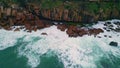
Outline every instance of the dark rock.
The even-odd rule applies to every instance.
[[[2,29],[1,25],[0,28],[1,29]]]
[[[84,29],[80,29],[79,32],[79,36],[82,36],[88,34],[88,33],[89,32]]]
[[[120,32],[120,28],[116,28],[115,30],[116,32]]]
[[[40,20],[36,20],[36,25],[38,29],[40,29],[45,27],[45,24]]]
[[[50,27],[52,25],[47,23],[46,22],[45,27]]]
[[[79,34],[79,31],[76,26],[70,25],[67,30],[66,33],[71,37],[75,37],[79,36],[78,32]]]
[[[17,28],[13,31],[21,31],[19,30],[21,29]]]
[[[112,23],[110,26],[109,24],[109,27],[113,27]]]
[[[4,21],[7,21],[8,20],[8,16],[4,15],[3,18]]]
[[[20,27],[20,29],[24,29],[26,27]]]
[[[118,43],[113,41],[108,44],[111,46],[118,46]]]
[[[102,28],[106,30],[108,28],[104,27]]]
[[[77,37],[79,35],[76,33],[71,33],[73,34],[69,34],[69,37]]]
[[[95,35],[95,36],[100,33],[101,33],[105,32],[101,29],[99,27],[98,29],[94,28],[93,29],[89,29],[89,35]]]
[[[31,30],[26,31],[31,33]]]
[[[57,24],[57,29],[60,29],[61,31],[65,31],[66,28],[67,30],[67,26],[62,24],[58,25]]]
[[[112,36],[109,36],[109,38],[112,38]]]
[[[41,33],[41,35],[49,35],[46,33]]]
[[[104,26],[107,26],[107,23],[105,23]]]
[[[116,21],[118,22],[114,22],[115,25],[120,25],[120,22]]]
[[[33,30],[36,31],[37,31],[37,27],[34,27]]]
[[[99,38],[101,38],[101,36],[96,36]]]
[[[107,35],[104,35],[104,37],[107,37]]]
[[[106,24],[111,24],[111,22],[106,22]]]
[[[114,30],[114,28],[109,28],[110,30]]]
[[[109,30],[105,30],[109,32],[111,31]]]
[[[25,27],[27,30],[31,30],[31,26],[27,20],[25,23]]]

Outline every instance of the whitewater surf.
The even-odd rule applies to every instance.
[[[90,27],[99,28],[100,28],[104,30],[104,33],[101,33],[96,37],[92,35],[90,36],[86,35],[82,37],[76,37],[78,38],[70,37],[68,36],[64,30],[64,32],[59,30],[58,30],[56,26],[52,26],[48,28],[42,29],[35,32],[34,31],[30,33],[24,31],[24,29],[20,31],[14,32],[14,28],[13,31],[7,31],[3,29],[0,30],[0,68],[120,68],[120,32],[110,31],[105,31],[104,27],[104,23],[107,21],[99,21],[98,24],[96,24]],[[118,44],[118,46],[111,46],[108,44],[112,41],[117,42]],[[120,23],[120,20],[109,20],[113,25],[114,29],[115,28],[118,26],[114,24],[114,22],[119,21]],[[41,35],[41,33],[47,33],[47,35]],[[107,35],[107,37],[103,37],[106,35]],[[100,36],[101,38],[97,37]],[[111,36],[111,38],[108,37]]]

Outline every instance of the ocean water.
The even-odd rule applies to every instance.
[[[97,36],[101,36],[101,38],[86,35],[82,37],[78,37],[76,38],[72,37],[68,37],[68,36],[66,33],[59,30],[58,30],[56,26],[51,26],[51,27],[40,30],[39,30],[36,32],[34,32],[28,33],[23,30],[17,32],[11,31],[7,31],[3,29],[0,29],[0,68],[120,68],[120,34],[119,32],[111,31],[110,32],[104,31],[105,32],[100,34]],[[92,26],[93,27],[97,28],[101,28],[103,29],[105,21],[99,21],[99,23]],[[111,46],[108,44],[112,41],[114,41],[118,43],[118,45],[117,47]],[[118,26],[113,24],[116,21],[120,21],[120,20],[107,20],[110,21],[114,26],[115,29]],[[48,34],[49,35],[42,35],[40,34],[44,32]],[[112,36],[112,38],[106,37],[103,36],[105,35]]]

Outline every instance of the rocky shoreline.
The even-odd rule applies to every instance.
[[[6,11],[5,15],[1,18],[0,23],[1,28],[3,28],[7,30],[12,30],[12,28],[10,27],[15,26],[25,26],[23,27],[17,28],[13,31],[19,31],[20,29],[24,29],[24,27],[27,32],[36,31],[39,29],[41,29],[52,26],[52,25],[56,25],[58,29],[62,30],[60,31],[65,31],[66,29],[66,33],[71,37],[74,37],[86,35],[93,35],[95,36],[100,33],[104,32],[103,30],[99,28],[99,29],[94,28],[90,29],[81,27],[79,27],[76,25],[69,25],[62,23],[56,23],[56,24],[49,20],[40,19],[39,17],[35,15],[28,11],[19,12],[17,11],[12,11],[12,16],[9,16],[9,15],[11,12],[7,10]],[[43,33],[43,35],[48,35],[44,33]]]
[[[16,11],[12,12],[12,14],[15,16],[11,16],[13,17],[6,15],[8,16],[3,16],[1,20],[0,21],[0,28],[2,28],[7,30],[11,30],[15,27],[13,26],[22,26],[19,28],[15,28],[14,32],[15,31],[20,31],[20,29],[26,29],[24,30],[28,32],[37,31],[39,29],[41,29],[49,27],[53,25],[56,25],[58,30],[59,29],[62,31],[66,31],[66,32],[69,36],[70,37],[79,37],[77,36],[82,37],[83,35],[87,35],[91,36],[89,35],[94,35],[96,38],[96,34],[97,35],[104,32],[105,29],[107,31],[113,30],[117,32],[120,32],[120,23],[116,23],[118,22],[114,23],[118,26],[117,27],[116,29],[112,29],[114,28],[112,24],[110,23],[112,22],[107,22],[103,25],[107,27],[104,27],[104,30],[103,29],[99,28],[92,28],[84,27],[76,25],[69,25],[65,23],[54,23],[53,21],[41,19],[37,16],[32,14],[33,13],[27,12],[29,11],[19,12],[14,12]],[[42,35],[47,35],[47,33],[42,33]],[[106,34],[105,38],[107,36]]]
[[[11,27],[18,26],[22,26],[19,28],[17,28],[13,31],[20,31],[20,29],[26,29],[24,30],[28,32],[37,31],[39,29],[41,29],[49,27],[53,25],[56,25],[58,29],[60,29],[62,31],[66,31],[66,32],[69,36],[70,37],[76,37],[80,36],[80,37],[84,35],[93,35],[95,36],[99,34],[104,32],[104,30],[100,28],[92,28],[84,27],[76,25],[69,25],[65,23],[54,23],[54,21],[48,19],[42,18],[39,16],[39,11],[40,11],[39,7],[34,6],[34,8],[33,6],[34,12],[32,12],[28,9],[20,8],[19,6],[19,10],[17,6],[15,9],[15,6],[11,8],[3,8],[1,5],[0,10],[1,10],[0,13],[0,28],[7,29],[5,30],[10,30],[14,29]],[[103,28],[107,31],[113,30],[117,32],[119,32],[120,30],[120,26],[119,28],[120,24],[118,23],[115,24],[119,27],[115,29],[111,28],[114,26],[110,25],[112,24],[108,22],[104,24],[107,27],[109,27],[109,29],[105,28]],[[42,35],[47,35],[46,33],[42,33]],[[47,10],[43,13],[47,14],[49,13],[45,13],[46,11],[48,12],[49,10],[47,11]],[[45,15],[48,16],[50,15]],[[58,12],[57,14],[59,14]],[[65,15],[64,17],[66,17]],[[90,20],[92,20],[91,18]],[[66,21],[68,21],[67,19]],[[87,21],[89,21],[88,19]],[[83,24],[85,24],[84,22]],[[23,26],[25,27],[22,27]]]

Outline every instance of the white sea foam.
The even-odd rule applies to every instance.
[[[56,26],[51,26],[51,27],[40,30],[39,30],[36,32],[29,33],[22,31],[16,32],[12,31],[0,30],[0,50],[3,50],[9,47],[13,46],[17,43],[17,39],[24,37],[23,39],[23,43],[19,46],[18,50],[19,56],[24,56],[28,58],[28,65],[29,65],[33,68],[37,67],[40,63],[40,56],[41,56],[46,53],[50,50],[55,52],[58,57],[63,63],[65,68],[97,68],[95,61],[96,62],[97,60],[98,62],[101,57],[106,56],[108,58],[109,58],[108,53],[112,53],[114,56],[119,57],[120,57],[120,35],[119,37],[120,33],[113,32],[109,32],[103,31],[105,32],[98,35],[102,37],[103,38],[99,38],[92,36],[88,36],[86,35],[82,37],[72,38],[74,37],[67,37],[69,36],[65,33],[67,32],[63,32],[59,30],[58,30]],[[103,28],[104,26],[104,22],[99,22],[99,23],[93,26],[93,27],[98,28]],[[109,46],[109,43],[112,41],[118,42],[118,47],[115,47]],[[108,35],[112,36],[112,38],[104,37],[104,35]],[[42,31],[43,32],[47,33],[47,35],[41,35]],[[116,21],[118,20],[112,20],[112,22]]]

